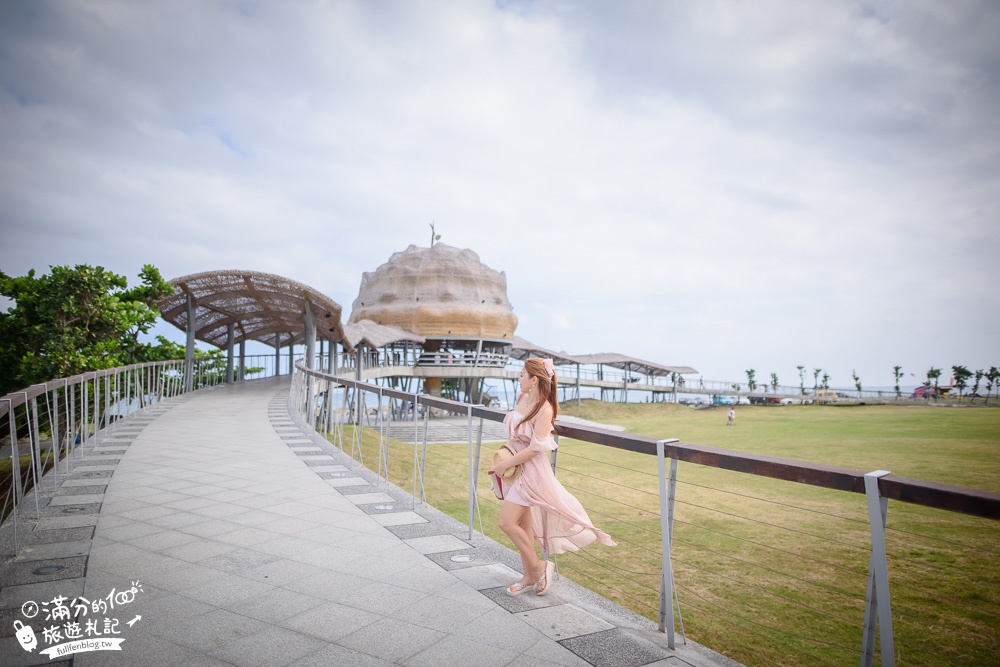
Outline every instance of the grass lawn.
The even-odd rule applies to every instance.
[[[686,635],[747,665],[855,665],[859,661],[870,541],[864,496],[681,463],[679,473],[672,560]],[[1000,410],[925,406],[738,406],[735,427],[726,427],[725,408],[697,410],[666,404],[610,404],[585,400],[582,406],[565,405],[564,412],[598,422],[625,425],[629,432],[775,456],[872,470],[883,469],[905,476],[1000,492]],[[897,665],[1000,665],[1000,533],[997,522],[893,502],[889,504],[887,540]],[[556,472],[563,484],[580,498],[594,522],[620,542],[617,548],[597,546],[558,558],[561,573],[650,618],[657,618],[660,526],[655,458],[562,438]],[[429,445],[426,484],[428,502],[464,522],[467,518],[467,445]],[[413,446],[393,441],[390,446],[390,478],[403,488],[412,489]],[[495,525],[499,504],[488,490],[484,463],[478,493],[485,533],[514,548]],[[365,431],[365,463],[375,469],[378,432]],[[483,445],[486,461],[495,445]]]

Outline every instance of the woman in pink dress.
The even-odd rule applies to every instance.
[[[507,490],[499,517],[499,526],[515,544],[521,556],[524,576],[506,589],[509,596],[517,596],[532,588],[537,595],[545,595],[551,588],[554,564],[550,556],[570,551],[576,551],[596,541],[609,546],[617,546],[609,535],[594,527],[579,501],[561,485],[554,475],[547,454],[556,449],[553,424],[558,412],[555,369],[551,359],[528,358],[525,362],[520,378],[520,393],[514,411],[508,413],[504,421],[508,435],[508,444],[516,455],[497,464],[494,472],[498,477],[509,467],[523,464],[523,472]],[[542,561],[535,552],[535,541],[541,545],[546,560]]]

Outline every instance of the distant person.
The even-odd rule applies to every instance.
[[[499,516],[499,526],[516,545],[522,560],[523,576],[505,589],[508,596],[519,596],[531,588],[536,595],[546,595],[551,588],[554,566],[551,556],[569,551],[576,551],[597,541],[608,546],[617,546],[609,535],[594,527],[580,502],[560,484],[553,473],[547,454],[556,449],[553,424],[558,412],[555,369],[551,359],[530,358],[525,361],[519,381],[521,393],[517,398],[514,411],[508,413],[504,421],[508,436],[508,445],[515,455],[498,463],[493,472],[498,478],[511,466],[523,465],[522,472],[506,491]],[[535,552],[535,541],[540,544],[548,560],[542,561]]]
[[[727,426],[732,426],[735,422],[735,412],[734,407],[730,406],[727,412]]]

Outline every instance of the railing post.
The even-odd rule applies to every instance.
[[[478,489],[478,475],[481,458],[481,452],[484,423],[484,419],[480,417],[477,435],[475,453],[475,459],[473,464],[474,478],[474,487]],[[480,531],[485,538],[485,533],[483,528],[481,514],[479,511],[478,498],[478,492],[474,497],[476,507],[480,522]]]
[[[12,503],[11,509],[14,547],[14,554],[15,558],[19,550],[18,533],[18,515],[21,496],[19,455],[16,434],[15,411],[12,399],[5,398],[1,400],[8,402],[8,421],[10,433],[12,452],[11,451],[12,477],[10,495]]]
[[[25,421],[28,431],[30,452],[31,452],[30,462],[33,479],[34,478],[32,490],[35,499],[36,511],[36,518],[40,517],[38,497],[38,487],[40,483],[41,475],[41,463],[40,459],[41,455],[40,443],[38,442],[37,415],[37,403],[35,398],[29,400],[27,392],[23,392],[25,396]],[[35,409],[35,423],[33,424],[31,407],[34,405]]]
[[[468,403],[467,408],[468,436],[468,450],[469,472],[468,476],[469,486],[468,519],[468,539],[472,539],[474,528],[475,500],[476,500],[476,471],[474,467],[475,458],[475,452],[473,438],[472,405]]]
[[[425,406],[423,424],[424,428],[423,433],[419,475],[420,497],[421,503],[426,503],[425,482],[425,475],[427,451],[430,411],[429,406]]]
[[[67,454],[67,459],[76,449],[76,385],[67,385],[67,392],[68,422],[67,429],[68,433]]]
[[[378,468],[378,475],[381,482],[383,469],[385,474],[385,484],[389,485],[388,456],[388,437],[383,437],[383,428],[382,409],[383,395],[380,387],[378,394],[378,402],[376,422],[379,429],[379,438],[378,455],[379,459]],[[391,419],[391,409],[390,411],[390,421]]]
[[[670,559],[671,553],[671,526],[672,510],[668,488],[665,455],[665,443],[678,442],[678,439],[665,439],[656,441],[658,463],[661,528],[661,570],[659,614],[659,630],[667,634],[668,648],[675,649],[673,607],[672,601],[673,581],[672,563]]]
[[[418,496],[417,485],[417,481],[419,466],[418,450],[419,438],[418,405],[419,393],[414,393],[412,402],[414,431],[414,445],[413,468],[413,510],[416,506],[416,500]]]
[[[864,478],[871,534],[871,549],[860,667],[871,667],[873,663],[876,631],[876,623],[878,628],[882,667],[894,667],[895,663],[893,633],[889,590],[885,536],[888,503],[888,499],[880,496],[878,485],[879,478],[889,475],[890,471],[878,470],[866,474]]]

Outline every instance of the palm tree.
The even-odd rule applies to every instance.
[[[745,371],[748,378],[748,386],[751,393],[755,391],[756,387],[755,376],[755,369],[749,369]]]
[[[797,369],[799,373],[800,381],[800,394],[803,395],[805,394],[804,389],[804,376],[805,366],[799,365]]]
[[[822,368],[813,368],[814,380],[814,392],[819,386],[819,377],[822,372]]]
[[[903,375],[901,371],[902,367],[899,365],[894,366],[895,384],[895,388],[896,398],[899,399],[901,395],[900,387],[899,383],[902,376]]]
[[[933,394],[936,400],[939,394],[939,390],[938,383],[941,372],[941,369],[936,369],[932,366],[927,373],[927,379],[924,385],[926,389],[925,392],[925,399],[927,396],[928,390],[933,386],[934,390]]]
[[[856,370],[852,369],[852,375],[855,385],[856,389],[859,394],[859,399],[861,398],[862,384],[860,379],[856,372]]]
[[[986,373],[981,369],[976,370],[974,375],[975,381],[973,386],[972,397],[972,404],[978,395],[979,387],[982,380]]]
[[[771,375],[771,385],[773,393],[777,393],[777,388],[779,384],[778,377],[776,373],[772,372]]]
[[[988,405],[989,398],[995,385],[996,386],[1000,380],[1000,370],[996,367],[991,367],[986,374],[987,384],[987,389],[986,404]]]
[[[961,399],[968,382],[968,380],[973,374],[964,366],[959,365],[952,367],[954,385],[959,388],[959,398]]]
[[[829,383],[830,377],[828,373],[824,372],[822,376],[822,388],[827,389],[829,389]]]

